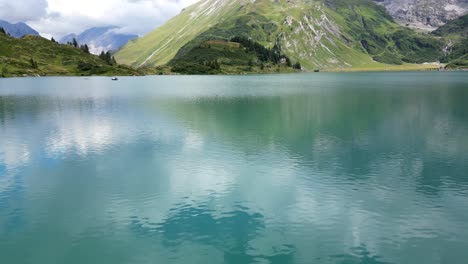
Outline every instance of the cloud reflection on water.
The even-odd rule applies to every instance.
[[[305,263],[318,256],[323,263],[356,262],[380,263],[410,261],[415,251],[427,256],[426,264],[438,259],[457,260],[442,253],[451,252],[455,256],[462,254],[463,238],[468,235],[461,227],[468,214],[458,210],[466,205],[468,180],[463,173],[466,168],[468,123],[451,112],[455,94],[435,92],[421,94],[410,91],[395,95],[392,91],[359,90],[355,91],[338,90],[324,94],[286,94],[267,96],[250,95],[242,96],[210,97],[181,95],[183,99],[166,95],[162,98],[151,94],[146,98],[107,97],[105,92],[96,98],[78,96],[53,98],[48,104],[36,104],[42,98],[9,97],[15,107],[4,108],[0,125],[1,137],[0,164],[15,173],[0,176],[0,194],[22,176],[24,206],[43,213],[48,210],[60,215],[32,220],[35,224],[42,225],[47,221],[57,226],[73,240],[85,242],[90,229],[98,229],[101,237],[117,231],[130,242],[140,244],[142,252],[154,252],[156,260],[171,257],[174,264],[183,260],[169,252],[206,252],[199,258],[214,259],[228,263],[236,261],[267,263]],[[437,251],[438,240],[459,241],[456,246]],[[0,217],[5,217],[16,208],[7,208]],[[57,200],[67,200],[67,205],[59,204]],[[49,168],[43,164],[45,159],[50,162]],[[18,131],[23,127],[33,128],[25,131]],[[111,225],[112,229],[98,228]]]

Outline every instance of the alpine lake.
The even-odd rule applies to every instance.
[[[98,263],[103,264],[191,263],[262,264],[352,263],[372,264],[393,263],[468,264],[468,72],[383,72],[379,73],[330,73],[232,76],[170,76],[120,77],[118,82],[106,77],[60,77],[0,79],[0,264]]]

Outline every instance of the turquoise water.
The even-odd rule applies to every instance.
[[[117,83],[107,78],[70,78],[0,79],[0,263],[65,263],[69,264],[96,263],[104,264],[135,263],[282,263],[468,263],[468,73],[366,73],[332,74],[321,73],[306,75],[238,76],[174,76],[121,78]]]

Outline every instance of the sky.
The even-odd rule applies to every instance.
[[[25,22],[39,32],[42,36],[59,38],[70,33],[79,33],[91,27],[114,25],[122,27],[121,32],[143,35],[153,30],[178,13],[184,8],[198,1],[199,0],[78,0],[0,0],[0,20],[4,20],[12,23],[21,22]]]

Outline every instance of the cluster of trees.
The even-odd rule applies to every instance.
[[[179,62],[172,67],[172,71],[175,72],[183,74],[216,74],[220,73],[220,68],[216,69],[215,63],[211,63],[207,62],[202,64],[197,62]],[[210,64],[209,66],[207,65]]]
[[[261,62],[266,62],[270,61],[276,64],[280,63],[283,58],[286,58],[286,56],[281,54],[281,49],[278,45],[274,44],[276,45],[271,49],[267,48],[255,41],[249,38],[241,36],[236,36],[231,39],[231,42],[235,42],[240,44],[248,50],[255,53]]]
[[[67,45],[74,46],[72,47],[78,48],[84,52],[89,54],[90,53],[89,46],[87,44],[81,45],[80,46],[78,42],[75,37],[74,39],[73,37],[72,41],[67,42]],[[54,38],[51,39],[52,42],[56,42]]]
[[[302,64],[301,66],[300,62],[296,62],[293,66],[293,68],[298,70],[302,70]]]
[[[87,44],[83,44],[85,45],[80,45],[80,49],[84,52],[89,54],[90,53],[89,48]]]
[[[218,61],[218,60],[214,59],[216,60],[208,61],[204,62],[204,65],[208,67],[213,70],[221,70],[221,67]]]
[[[284,63],[289,67],[293,67],[295,69],[302,69],[302,68],[299,62],[293,65],[290,58],[281,52],[281,47],[277,44],[274,45],[273,48],[267,48],[255,41],[249,38],[241,36],[236,36],[229,41],[239,43],[249,51],[254,52],[263,65],[264,62],[271,62],[275,64],[279,64]],[[250,62],[249,64],[250,68],[252,66]]]
[[[78,43],[75,37],[74,39],[73,37],[72,41],[68,41],[67,44],[68,45],[72,46],[76,48],[78,48]]]
[[[114,56],[113,57],[110,51],[104,52],[103,50],[98,57],[103,60],[108,64],[111,65],[116,65],[117,63]],[[67,44],[80,49],[84,52],[90,54],[89,46],[87,44],[81,45],[79,45],[75,37],[74,39],[70,42],[67,42]],[[52,38],[51,40],[54,42],[56,41]]]
[[[103,51],[102,50],[99,56],[99,58],[100,58],[106,62],[110,65],[116,65],[117,63],[114,56],[113,57],[111,53],[110,52],[110,51],[105,52]]]

